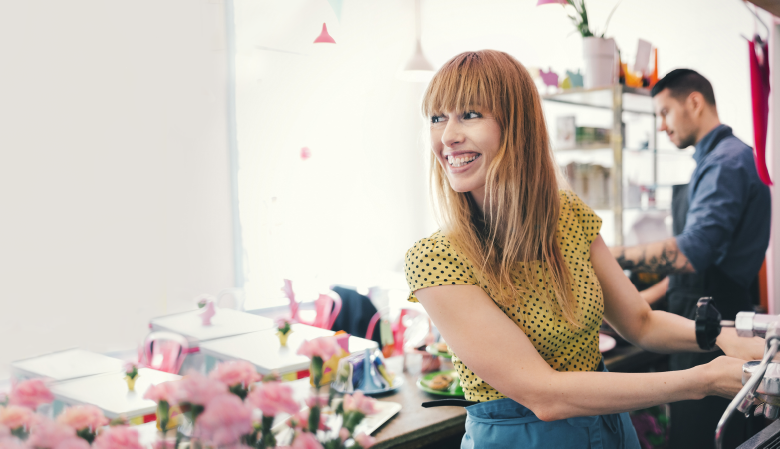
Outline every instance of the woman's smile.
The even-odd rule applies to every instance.
[[[453,174],[460,173],[464,172],[476,164],[473,163],[482,155],[478,153],[467,153],[465,154],[453,155],[451,154],[446,156],[449,167],[448,171]]]

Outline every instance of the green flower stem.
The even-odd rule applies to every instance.
[[[350,412],[345,412],[344,417],[343,425],[352,435],[355,429],[360,423],[363,419],[365,415],[357,411],[348,411]]]
[[[169,418],[169,405],[167,401],[162,400],[158,403],[157,412],[157,418],[160,425],[160,428],[164,434],[167,429]]]
[[[310,375],[312,378],[313,383],[316,388],[320,388],[320,384],[323,374],[323,359],[315,355],[312,359],[310,366]]]
[[[274,420],[274,416],[262,416],[262,438],[259,447],[262,448],[276,448],[276,441],[272,431],[272,425]]]
[[[310,432],[316,435],[316,433],[319,428],[320,419],[321,413],[320,407],[315,406],[310,409],[308,420],[308,426]]]

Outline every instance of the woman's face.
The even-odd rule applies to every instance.
[[[481,208],[484,198],[487,169],[491,161],[498,151],[501,140],[501,131],[499,125],[493,116],[480,108],[474,108],[462,113],[452,111],[431,117],[431,137],[432,149],[438,161],[444,170],[451,186],[457,192],[470,192]]]

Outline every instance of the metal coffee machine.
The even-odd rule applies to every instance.
[[[773,420],[780,416],[780,363],[771,362],[780,347],[780,316],[760,314],[753,312],[739,312],[734,321],[721,320],[721,315],[714,306],[712,298],[706,297],[698,301],[695,323],[697,344],[704,350],[712,350],[715,346],[715,342],[723,327],[734,327],[739,336],[749,338],[756,336],[765,338],[766,344],[763,359],[759,361],[750,361],[743,365],[742,381],[743,387],[729,405],[717,425],[715,437],[716,448],[721,449],[723,432],[730,417],[735,410],[748,416],[751,412],[755,415],[762,415]]]

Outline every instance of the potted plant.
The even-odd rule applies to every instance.
[[[604,37],[610,20],[620,2],[614,6],[608,17],[603,31],[599,32],[591,27],[586,7],[585,0],[539,0],[537,6],[544,4],[561,4],[565,8],[577,31],[583,37],[583,48],[584,70],[583,81],[585,89],[615,84],[617,80],[618,71],[617,52],[614,39]]]

